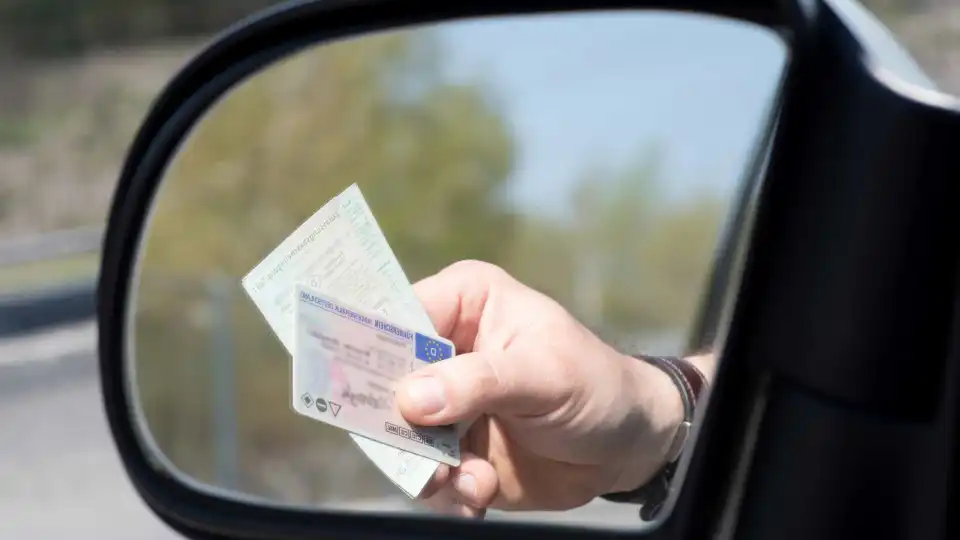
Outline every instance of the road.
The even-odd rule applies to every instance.
[[[156,519],[137,497],[122,470],[101,409],[93,348],[92,324],[84,328],[59,333],[55,336],[0,346],[0,540],[62,540],[66,538],[112,540],[169,540],[181,538]]]
[[[112,443],[101,408],[94,353],[95,338],[93,322],[35,336],[0,342],[0,540],[55,540],[86,538],[102,540],[172,540],[182,538],[160,522],[138,498],[126,477]],[[511,515],[493,513],[488,519],[530,519],[588,525],[638,527],[636,511],[626,506],[600,502],[572,512]],[[402,498],[350,503],[351,508],[387,511],[404,509],[408,503]]]

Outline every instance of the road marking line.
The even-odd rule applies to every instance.
[[[0,366],[12,366],[35,362],[53,361],[68,356],[80,353],[96,351],[97,344],[96,321],[90,320],[84,322],[60,326],[21,336],[0,340]]]

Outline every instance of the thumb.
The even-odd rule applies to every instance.
[[[523,365],[516,362],[509,362],[503,352],[475,352],[460,355],[419,369],[397,382],[395,395],[397,404],[402,415],[410,423],[423,426],[444,425],[474,419],[481,415],[538,401],[539,390],[536,373],[525,373]]]

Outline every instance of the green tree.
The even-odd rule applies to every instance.
[[[192,38],[207,36],[248,15],[278,2],[273,0],[88,0],[77,2],[73,0],[0,0],[0,55],[6,54],[25,57],[76,56],[91,50],[145,44],[172,38]]]
[[[582,321],[610,341],[619,343],[644,335],[675,335],[685,333],[694,320],[723,220],[730,201],[714,192],[703,190],[675,200],[668,199],[665,187],[669,180],[663,172],[661,151],[654,146],[638,154],[636,161],[621,169],[597,168],[585,172],[573,193],[571,213],[558,218],[528,220],[522,227],[511,268],[521,280],[536,287],[561,302]]]
[[[173,164],[164,185],[150,235],[149,268],[178,272],[207,271],[215,267],[244,274],[309,215],[352,182],[358,183],[411,280],[421,277],[458,258],[473,257],[497,261],[516,219],[500,204],[501,190],[513,165],[513,143],[487,88],[454,84],[444,80],[442,50],[431,34],[419,31],[393,33],[353,40],[300,54],[255,76],[216,105],[196,129]],[[191,242],[183,242],[183,225],[190,223]],[[241,243],[223,241],[229,238],[243,238]]]
[[[652,147],[639,155],[636,162],[619,171],[595,171],[585,176],[576,193],[574,202],[576,230],[573,234],[577,253],[580,297],[579,307],[584,311],[583,316],[591,325],[615,332],[648,325],[642,297],[638,296],[645,288],[641,286],[645,269],[651,262],[643,259],[639,249],[648,230],[655,225],[653,211],[662,196],[660,188],[663,179],[659,149]]]
[[[686,332],[692,324],[707,282],[723,221],[728,216],[730,200],[710,191],[703,191],[681,202],[662,208],[655,227],[650,228],[638,252],[641,261],[642,279],[647,286],[638,300],[646,313],[639,317],[629,307],[621,304],[626,321],[636,317],[655,328]]]
[[[213,480],[211,389],[215,385],[210,344],[219,324],[229,324],[236,375],[241,461],[247,469],[244,490],[272,497],[292,495],[265,485],[253,470],[272,456],[295,464],[314,487],[297,501],[311,502],[334,493],[335,473],[357,466],[363,478],[340,479],[354,487],[354,495],[388,489],[379,476],[352,447],[344,434],[295,415],[291,410],[288,356],[239,287],[240,278],[323,203],[356,181],[412,282],[458,259],[478,258],[502,264],[510,250],[517,217],[501,203],[501,189],[513,168],[513,142],[487,87],[454,83],[445,79],[443,46],[429,31],[415,30],[364,37],[302,52],[253,76],[217,103],[188,137],[165,176],[145,239],[136,321],[137,374],[147,420],[160,446],[174,463],[196,477]],[[228,282],[233,299],[227,320],[212,300],[210,284]],[[308,472],[317,462],[315,450],[301,459],[296,452],[319,447],[333,460],[313,475]]]

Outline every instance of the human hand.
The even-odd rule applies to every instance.
[[[683,413],[682,399],[670,379],[656,367],[617,352],[579,323],[557,302],[526,286],[495,265],[474,261],[460,261],[417,283],[414,288],[439,333],[457,346],[458,356],[420,369],[398,383],[395,394],[400,411],[410,423],[429,426],[473,421],[461,443],[461,466],[452,468],[442,464],[421,496],[434,509],[451,509],[463,516],[482,517],[488,507],[507,510],[563,510],[578,507],[605,493],[638,488],[662,466]]]

